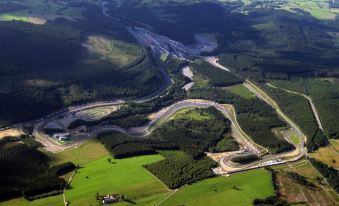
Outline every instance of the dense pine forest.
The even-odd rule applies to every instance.
[[[33,146],[25,144],[17,139],[16,141],[3,141],[0,145],[0,163],[2,168],[7,168],[0,171],[0,192],[0,197],[2,201],[8,198],[24,196],[26,199],[31,200],[53,195],[61,194],[66,184],[65,180],[60,178],[59,176],[63,175],[75,169],[77,167],[72,163],[68,162],[63,164],[51,167],[48,164],[48,159],[46,155],[38,150],[36,144]],[[23,142],[26,137],[24,137]]]

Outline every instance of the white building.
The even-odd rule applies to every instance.
[[[61,141],[65,141],[69,140],[71,136],[70,135],[69,133],[55,133],[54,135],[53,133],[53,138],[55,138]]]

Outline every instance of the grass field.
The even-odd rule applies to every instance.
[[[207,120],[209,120],[214,117],[213,116],[207,112],[204,111],[200,109],[192,108],[186,108],[188,109],[184,109],[180,110],[173,115],[172,115],[170,119],[188,119],[200,121]]]
[[[76,113],[76,116],[81,119],[88,121],[92,121],[99,120],[104,117],[110,114],[115,111],[120,107],[118,106],[104,106],[102,107],[97,107],[95,108],[82,111]]]
[[[19,1],[14,1],[15,4],[23,6],[28,7],[20,10],[2,13],[0,15],[0,21],[7,21],[16,20],[28,22],[35,24],[43,24],[50,20],[54,20],[57,18],[66,18],[73,21],[78,18],[84,18],[81,13],[85,8],[81,7],[70,6],[67,1],[53,0],[23,0]],[[96,1],[87,1],[93,3]],[[79,2],[81,0],[75,0]]]
[[[45,206],[49,205],[54,206],[64,206],[63,199],[62,195],[57,195],[59,196],[54,196],[36,200],[32,201],[28,201],[23,198],[18,198],[7,201],[0,202],[0,206]]]
[[[271,175],[269,171],[262,169],[254,170],[232,175],[229,177],[224,177],[222,176],[204,180],[198,183],[186,186],[178,191],[161,205],[162,206],[184,205],[187,206],[203,206],[208,205],[219,206],[229,205],[246,206],[250,206],[255,198],[264,198],[268,196],[274,195],[273,186],[271,180]]]
[[[283,165],[273,166],[273,169],[280,171],[289,172],[295,172],[303,176],[309,180],[313,182],[315,182],[317,178],[321,178],[320,174],[315,170],[307,160],[303,160],[293,163],[285,164]]]
[[[96,161],[84,165],[76,174],[71,184],[71,189],[66,191],[66,198],[73,205],[81,206],[96,205],[98,202],[95,197],[96,193],[103,194],[119,193],[125,195],[126,198],[133,202],[139,203],[143,202],[144,205],[155,203],[160,198],[166,195],[169,191],[163,184],[146,170],[142,166],[146,164],[155,162],[164,158],[160,155],[150,155],[146,156],[115,160],[114,158],[110,164],[107,159],[111,156],[106,156]],[[124,202],[120,205],[130,204],[131,203]]]
[[[302,160],[294,163],[276,166],[273,166],[273,169],[278,172],[277,179],[279,192],[282,196],[282,198],[286,199],[290,203],[298,203],[303,202],[307,205],[335,205],[339,202],[339,198],[331,188],[327,186],[324,180],[316,180],[322,178],[317,170],[315,170],[307,160]],[[312,189],[308,187],[301,185],[292,179],[287,177],[285,172],[293,172],[297,173],[316,185],[318,189]]]
[[[339,152],[339,140],[335,139],[331,139],[333,140],[330,140],[330,144],[335,151]]]
[[[106,37],[102,36],[95,36],[89,36],[86,43],[82,45],[84,45],[96,59],[97,62],[99,60],[104,61],[108,61],[113,64],[117,68],[121,68],[121,67],[135,63],[143,57],[143,50],[139,46],[123,42]]]
[[[297,134],[293,133],[294,134],[290,134],[289,138],[290,138],[292,142],[296,145],[300,144],[301,140],[299,136]]]
[[[237,84],[239,85],[229,86],[231,87],[226,87],[227,90],[236,95],[242,96],[243,97],[247,99],[251,99],[257,97],[254,94],[249,91],[246,87],[241,84]]]
[[[59,153],[50,153],[45,151],[45,152],[51,160],[49,164],[54,165],[60,164],[64,162],[70,161],[81,166],[102,158],[103,157],[108,155],[109,153],[108,152],[101,143],[95,140],[92,140],[87,142],[78,148],[64,151]]]
[[[310,154],[310,156],[326,164],[331,167],[338,168],[339,168],[339,153],[334,150],[330,145],[329,147],[326,147],[320,148],[316,151],[315,152]]]

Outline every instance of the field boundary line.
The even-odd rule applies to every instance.
[[[167,200],[172,196],[180,190],[178,189],[174,189],[176,190],[172,190],[172,192],[164,198],[158,202],[155,206],[159,206],[160,205]]]
[[[145,170],[151,175],[156,178],[156,180],[160,182],[168,191],[174,191],[172,190],[171,189],[166,186],[168,185],[166,185],[156,176],[152,173],[146,168],[144,167]]]
[[[77,171],[77,169],[75,169],[75,172],[74,170],[70,177],[68,181],[63,190],[63,197],[64,205],[67,206],[68,206],[68,202],[66,200],[66,194],[65,196],[66,188],[69,184],[70,186],[70,184],[72,181],[74,176]]]

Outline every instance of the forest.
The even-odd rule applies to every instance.
[[[337,118],[339,114],[339,85],[337,79],[323,78],[294,78],[289,81],[281,81],[275,80],[272,82],[275,86],[304,94],[310,97],[314,103],[316,107],[320,117],[324,130],[325,135],[329,138],[339,138],[339,119]]]
[[[153,152],[158,149],[162,150],[165,149],[169,150],[176,149],[183,151],[193,157],[197,158],[204,156],[204,152],[212,148],[216,147],[221,151],[237,150],[238,148],[236,142],[229,140],[232,138],[230,137],[223,138],[230,132],[230,122],[219,112],[213,108],[209,108],[205,109],[194,109],[212,115],[212,119],[194,120],[196,119],[175,119],[167,121],[166,123],[152,133],[145,139],[137,139],[121,134],[111,133],[99,135],[98,138],[113,155],[121,156],[140,153],[147,152]]]
[[[282,111],[292,119],[300,128],[309,139],[310,139],[314,136],[318,129],[318,126],[309,102],[306,98],[301,96],[297,94],[292,94],[282,90],[273,88],[266,85],[261,85],[269,95],[272,98],[277,102]]]
[[[259,159],[259,157],[257,155],[253,154],[247,154],[249,155],[237,156],[232,158],[231,161],[236,163],[245,164],[253,162]]]
[[[124,98],[135,98],[144,96],[157,90],[163,83],[163,77],[160,71],[155,67],[155,63],[147,50],[135,45],[140,50],[134,53],[139,61],[118,68],[114,62],[101,60],[89,53],[83,45],[88,35],[94,32],[98,35],[108,35],[116,41],[123,41],[127,44],[136,45],[136,43],[123,27],[110,22],[97,11],[98,7],[88,6],[87,11],[83,14],[89,18],[78,23],[62,19],[42,25],[35,25],[21,21],[0,22],[0,37],[0,79],[3,83],[0,87],[0,126],[6,126],[14,123],[31,120],[67,106],[79,103],[101,99]],[[127,51],[124,47],[114,48],[122,54]],[[114,34],[108,34],[112,29],[116,30]]]
[[[209,63],[202,60],[195,60],[193,64],[192,62],[190,65],[193,69],[193,73],[197,73],[203,76],[201,77],[207,79],[209,84],[213,87],[225,87],[235,85],[241,83],[243,81],[233,74],[229,72],[224,71],[218,68],[217,68]]]
[[[36,146],[30,146],[18,140],[14,141],[11,141],[0,143],[0,162],[2,169],[0,172],[0,197],[2,201],[9,198],[24,196],[27,200],[32,200],[62,193],[62,191],[66,184],[65,180],[60,178],[59,176],[63,175],[77,168],[73,163],[69,162],[51,167],[48,166],[48,157],[37,149]]]
[[[139,103],[131,102],[133,101],[127,102],[126,106],[121,107],[119,110],[97,121],[87,122],[83,120],[77,120],[73,122],[69,125],[69,129],[77,127],[81,125],[85,125],[89,126],[101,124],[114,124],[125,128],[130,127],[135,127],[140,126],[149,121],[147,117],[150,113],[158,111],[165,107],[170,105],[178,101],[185,99],[186,95],[185,91],[181,88],[186,84],[185,78],[181,74],[180,68],[187,63],[177,59],[172,58],[168,58],[165,62],[163,62],[158,66],[165,67],[170,76],[174,81],[173,85],[166,91],[166,94],[156,98],[151,101]]]
[[[146,170],[147,169],[155,175],[171,189],[178,188],[186,184],[190,184],[198,181],[204,179],[214,176],[214,174],[211,169],[212,168],[217,166],[217,163],[207,157],[204,157],[198,160],[194,159],[189,156],[178,158],[170,158],[145,166]]]
[[[190,92],[189,97],[203,99],[212,100],[222,104],[225,103],[234,105],[237,115],[237,119],[242,129],[257,143],[269,149],[270,152],[274,153],[278,153],[290,150],[294,148],[294,146],[284,140],[277,138],[272,131],[273,128],[287,126],[277,115],[274,110],[270,106],[258,99],[247,99],[240,96],[234,95],[228,91],[217,88],[212,88],[210,89],[195,89]]]

